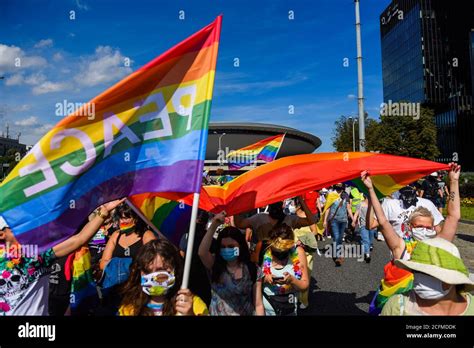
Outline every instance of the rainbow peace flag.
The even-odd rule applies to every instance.
[[[231,152],[225,157],[227,157],[229,169],[238,169],[243,167],[253,162],[258,159],[262,160],[266,162],[270,162],[275,159],[280,148],[284,140],[285,134],[281,134],[276,136],[270,137],[253,144],[237,150]]]
[[[151,194],[141,194],[130,197],[129,201],[144,214],[149,221],[166,237],[174,244],[178,246],[181,236],[188,231],[191,218],[191,207],[181,202],[174,201]]]
[[[208,126],[222,18],[220,16],[210,24],[148,63],[89,102],[95,104],[95,115],[82,117],[90,107],[86,105],[61,121],[43,137],[19,163],[0,186],[0,211],[21,244],[38,244],[41,251],[70,237],[89,213],[99,205],[117,198],[148,192],[180,192],[191,193],[200,191],[208,130]]]

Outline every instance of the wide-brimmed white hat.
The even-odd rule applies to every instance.
[[[7,223],[1,215],[0,217],[0,231],[7,227],[9,227]]]
[[[417,242],[416,246],[413,251],[409,260],[395,260],[395,265],[408,270],[422,272],[440,280],[447,284],[458,285],[466,285],[470,290],[474,289],[474,283],[469,277],[469,272],[461,258],[458,248],[452,243],[442,238],[438,237]]]

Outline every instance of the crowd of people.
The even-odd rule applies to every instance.
[[[460,167],[451,163],[447,183],[436,172],[420,185],[413,183],[380,201],[368,171],[360,173],[364,188],[339,184],[267,206],[255,211],[228,217],[224,211],[215,215],[199,210],[192,254],[189,286],[182,289],[184,260],[188,252],[188,235],[185,230],[178,246],[152,231],[123,199],[107,203],[94,210],[75,235],[36,256],[15,255],[8,251],[19,243],[5,221],[0,219],[0,242],[3,252],[0,256],[0,315],[106,315],[139,316],[174,315],[251,316],[295,316],[310,305],[308,294],[315,253],[319,253],[318,242],[330,239],[336,251],[346,242],[359,242],[366,263],[370,263],[374,239],[384,240],[393,255],[385,267],[385,277],[374,298],[371,313],[385,315],[474,315],[474,306],[470,292],[474,287],[458,250],[453,243],[460,217],[459,177]],[[93,290],[80,296],[71,273],[79,273],[73,266],[78,260],[78,250],[87,251],[88,262],[83,263],[85,278]],[[393,272],[405,272],[408,286],[393,286],[387,290],[388,279]],[[344,253],[333,253],[335,267],[343,267]],[[447,218],[441,214],[447,201]],[[228,179],[220,175],[220,184]],[[72,305],[73,293],[75,301],[82,302]]]

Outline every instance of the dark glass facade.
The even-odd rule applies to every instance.
[[[438,144],[441,154],[438,161],[449,162],[457,158],[465,170],[474,171],[474,114],[473,110],[474,50],[474,1],[407,0],[394,0],[380,16],[384,99],[385,103],[401,101],[418,102],[435,110],[435,119],[438,129]]]

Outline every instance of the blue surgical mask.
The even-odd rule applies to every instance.
[[[220,250],[220,254],[222,258],[226,261],[233,261],[237,259],[239,255],[239,247],[236,247],[232,248],[221,248]]]

